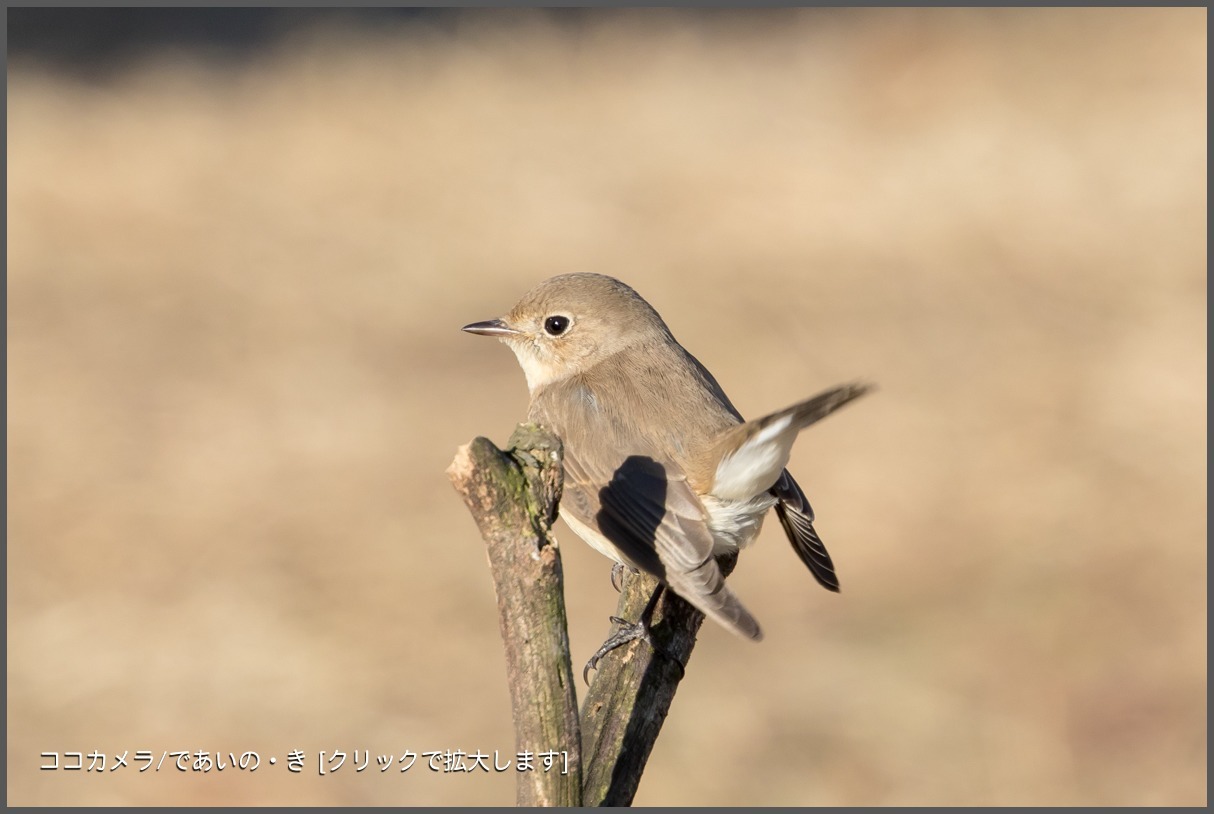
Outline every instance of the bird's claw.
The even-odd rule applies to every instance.
[[[612,616],[609,620],[619,626],[618,630],[612,633],[586,664],[583,670],[584,683],[589,684],[589,673],[592,669],[597,670],[598,663],[605,655],[615,649],[638,639],[644,639],[656,650],[647,621],[640,621],[631,623],[619,617]]]
[[[622,592],[623,586],[623,573],[626,568],[634,575],[640,573],[637,569],[627,566],[620,562],[615,562],[612,567],[611,578],[610,576],[612,587],[618,592]]]

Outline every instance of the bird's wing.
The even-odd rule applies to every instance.
[[[757,622],[727,586],[712,553],[713,539],[705,519],[705,510],[678,467],[640,454],[598,465],[566,447],[564,459],[565,480],[561,511],[576,521],[570,526],[579,526],[602,539],[587,541],[605,554],[603,543],[617,551],[618,558],[661,579],[671,589],[706,615],[737,634],[756,640],[762,636]]]
[[[839,584],[832,561],[822,541],[813,526],[814,513],[804,493],[789,472],[785,469],[770,492],[777,498],[776,513],[795,551],[821,585],[831,591],[839,592]]]

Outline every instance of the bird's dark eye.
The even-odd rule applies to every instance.
[[[544,323],[544,328],[547,333],[552,336],[559,336],[565,332],[569,326],[570,321],[567,317],[561,316],[549,316]]]

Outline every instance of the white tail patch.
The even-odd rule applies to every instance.
[[[792,425],[793,416],[790,412],[788,415],[774,421],[746,443],[743,448],[750,444],[765,444],[777,438]]]
[[[768,490],[774,485],[789,462],[792,447],[797,435],[797,431],[791,431],[794,416],[790,413],[777,419],[744,442],[738,449],[724,456],[717,467],[711,494],[721,500],[748,500]]]
[[[706,511],[709,528],[713,536],[713,555],[719,555],[732,552],[745,547],[756,539],[762,527],[765,516],[777,500],[773,495],[764,492],[747,500],[721,500],[711,495],[705,495],[701,499]]]

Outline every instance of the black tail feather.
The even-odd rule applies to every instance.
[[[771,491],[779,499],[774,509],[796,553],[809,569],[817,581],[826,589],[836,592],[840,591],[839,582],[831,558],[813,525],[814,516],[812,508],[799,486],[786,469]]]

